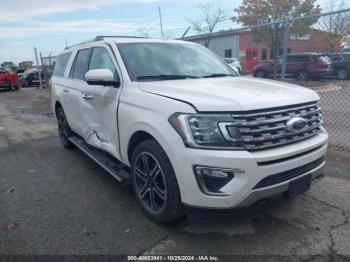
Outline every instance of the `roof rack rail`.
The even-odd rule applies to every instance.
[[[89,43],[97,41],[100,41],[106,38],[142,38],[140,39],[144,38],[148,38],[147,37],[137,36],[109,36],[99,35],[92,39],[86,41],[80,42],[76,44],[71,45],[66,47],[65,50],[75,46],[79,46],[80,45]]]
[[[95,37],[95,41],[103,40],[105,38],[142,38],[140,39],[144,38],[148,38],[147,37],[139,36],[122,36],[120,35],[116,36],[110,35],[106,36],[102,35],[97,36]]]
[[[82,42],[77,43],[66,47],[65,50],[75,46],[78,46],[84,44],[90,43],[96,41],[97,41],[95,37],[94,39],[87,40]],[[100,40],[102,40],[101,38]]]

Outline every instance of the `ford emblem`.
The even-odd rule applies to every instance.
[[[304,118],[298,117],[294,117],[287,122],[287,127],[289,131],[295,132],[299,132],[303,130],[306,126],[306,120]]]

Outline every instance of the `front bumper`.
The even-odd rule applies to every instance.
[[[318,181],[319,179],[323,177],[324,173],[323,172],[323,168],[325,163],[324,161],[321,165],[314,169],[288,181],[271,186],[259,189],[255,189],[250,192],[249,195],[244,198],[241,202],[236,205],[236,207],[248,207],[258,202],[263,200],[267,200],[275,196],[281,195],[284,193],[288,192],[290,182],[292,181],[308,175],[311,174],[312,178],[312,182]]]
[[[260,188],[255,187],[263,179],[273,175],[300,167],[322,158],[326,154],[328,137],[326,132],[323,128],[321,133],[309,139],[289,145],[271,149],[254,152],[242,151],[229,151],[203,150],[186,148],[184,153],[183,146],[181,153],[175,153],[176,159],[171,159],[172,162],[179,161],[173,165],[178,181],[183,203],[188,206],[203,208],[224,208],[244,207],[252,205],[256,202],[287,191],[291,181],[311,173],[313,178],[319,177],[322,173],[324,163],[323,159],[315,168],[299,175],[275,184]],[[239,169],[244,171],[244,173],[237,173],[233,179],[219,190],[226,194],[222,196],[208,195],[202,192],[193,171],[193,165],[199,165],[232,169]]]

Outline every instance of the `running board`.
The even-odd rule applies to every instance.
[[[82,151],[92,159],[110,174],[121,183],[124,185],[130,184],[130,173],[126,169],[127,167],[119,161],[111,156],[107,153],[103,151],[93,147],[89,145],[81,138],[77,136],[73,136],[68,139]]]

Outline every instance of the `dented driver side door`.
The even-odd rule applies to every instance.
[[[80,113],[84,137],[87,143],[95,147],[107,151],[119,159],[119,149],[117,123],[117,118],[118,96],[120,89],[112,86],[88,85],[86,81],[84,85],[81,89],[80,102]],[[113,72],[116,80],[120,80],[114,56],[109,46],[105,45],[92,47],[91,56],[89,61],[88,70],[95,69],[108,69]]]

